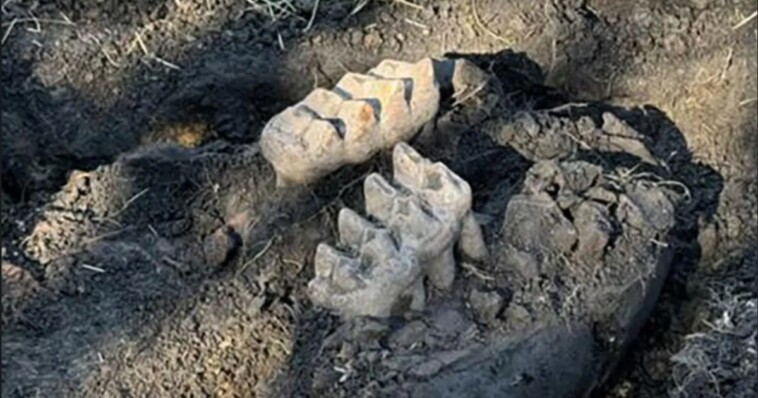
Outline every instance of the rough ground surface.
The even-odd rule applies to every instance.
[[[673,259],[659,302],[639,338],[598,396],[745,396],[755,385],[755,292],[751,288],[758,264],[752,244],[757,235],[756,116],[756,21],[735,27],[756,9],[751,1],[618,2],[614,1],[422,1],[422,10],[396,2],[373,1],[351,16],[353,1],[322,1],[309,31],[310,1],[294,2],[303,9],[277,21],[250,2],[232,0],[135,2],[103,1],[7,1],[3,5],[2,118],[3,396],[59,395],[68,391],[75,395],[217,395],[350,393],[351,388],[379,391],[408,381],[393,379],[366,386],[370,374],[354,371],[372,360],[376,338],[345,346],[335,335],[337,320],[311,307],[302,290],[312,275],[310,260],[317,242],[333,240],[336,210],[359,201],[358,188],[366,171],[388,171],[386,158],[331,176],[315,193],[295,191],[273,196],[273,173],[257,154],[238,144],[255,141],[264,121],[314,88],[331,86],[347,71],[364,71],[386,57],[409,60],[463,52],[499,76],[512,113],[482,127],[488,138],[463,128],[463,137],[444,158],[473,186],[477,211],[495,216],[521,187],[539,145],[501,149],[519,128],[549,136],[586,133],[585,115],[603,127],[602,111],[612,111],[651,141],[650,151],[668,167],[647,171],[687,186],[691,199],[680,206],[669,242]],[[458,309],[438,315],[445,331],[456,330],[457,315],[464,314],[463,323],[485,331],[498,321],[498,286],[484,285],[460,297],[480,310]],[[460,338],[425,332],[436,323],[425,321],[406,332],[438,339],[429,345]],[[194,152],[168,147],[128,152],[168,140],[191,148],[212,142]],[[476,284],[491,276],[486,264],[477,264],[465,281]],[[468,124],[486,116],[463,114],[440,120],[454,127],[458,118]],[[350,338],[385,327],[353,325]],[[617,158],[610,163],[630,170],[640,163]],[[595,101],[621,106],[650,106],[628,109],[582,104]],[[447,368],[436,361],[421,369],[427,372]],[[580,341],[587,331],[572,329]]]

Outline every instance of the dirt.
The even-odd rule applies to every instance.
[[[756,158],[756,21],[734,28],[755,9],[751,2],[699,1],[621,3],[606,1],[461,1],[420,2],[422,10],[399,2],[372,1],[356,12],[353,1],[321,1],[310,26],[312,2],[296,2],[301,9],[277,19],[243,1],[106,2],[10,1],[3,6],[2,214],[3,254],[3,395],[248,396],[380,396],[407,391],[418,395],[481,390],[481,394],[546,394],[534,386],[570,379],[565,391],[585,391],[597,380],[596,396],[748,396],[755,373],[755,348],[743,334],[755,323],[755,293],[744,287],[758,266],[753,245],[758,229]],[[497,76],[497,87],[480,92],[437,120],[437,135],[419,138],[417,145],[446,163],[473,186],[476,211],[483,215],[493,257],[465,268],[456,295],[417,319],[346,323],[311,305],[303,289],[312,275],[312,254],[318,242],[335,242],[336,213],[342,207],[360,208],[360,183],[367,171],[389,172],[386,153],[361,166],[343,169],[314,187],[275,191],[271,167],[258,155],[254,144],[265,120],[317,87],[330,87],[345,71],[364,71],[386,57],[411,60],[450,53],[466,57]],[[538,195],[535,165],[583,161],[602,168],[603,182],[631,192],[641,172],[652,174],[676,203],[674,222],[650,245],[623,239],[631,222],[613,207],[610,246],[599,261],[617,271],[588,286],[551,258],[514,264],[501,276],[498,266],[517,257],[508,252],[521,244],[497,233],[520,227],[501,225],[520,197]],[[614,303],[591,304],[593,293],[626,286],[627,277],[649,265],[668,278],[645,272],[631,291],[648,304],[620,304],[653,312],[634,342],[635,330],[586,330],[586,324],[611,325]],[[585,246],[525,231],[544,251],[576,255]],[[588,373],[534,377],[537,368],[555,369],[571,360],[588,362]],[[595,223],[580,224],[581,217],[557,210],[554,217],[590,233]],[[643,247],[653,256],[625,269],[626,251]],[[555,329],[521,336],[536,321],[559,321]],[[601,346],[591,358],[584,356],[600,337],[617,337],[619,345]],[[546,291],[559,307],[530,308]],[[504,361],[512,363],[495,379],[484,370]],[[645,312],[620,323],[641,326]],[[545,201],[563,204],[548,185]],[[596,131],[610,132],[623,141],[610,142]]]

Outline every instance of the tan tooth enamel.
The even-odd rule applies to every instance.
[[[346,164],[353,164],[365,161],[379,151],[412,138],[422,126],[433,118],[439,108],[439,88],[434,73],[433,60],[425,59],[414,64],[390,60],[382,62],[367,75],[348,73],[341,79],[333,90],[316,88],[298,104],[275,116],[264,128],[261,134],[260,144],[263,155],[274,167],[279,185],[307,184],[318,179]]]
[[[393,148],[393,176],[396,182],[405,187],[417,187],[421,185],[423,176],[421,171],[424,166],[424,160],[413,148],[406,144],[400,143]]]
[[[374,108],[368,102],[361,100],[350,100],[344,101],[336,116],[336,118],[344,124],[345,160],[351,163],[357,163],[369,158],[382,146],[381,137],[379,134],[379,120]]]
[[[403,79],[406,83],[406,89],[411,92],[406,96],[410,98],[410,104],[413,121],[413,125],[418,129],[438,112],[440,98],[439,85],[435,76],[433,62],[431,58],[426,58],[418,62],[410,63],[393,60],[385,60],[375,67],[369,73],[379,77],[398,79]]]
[[[352,73],[348,73],[337,83],[337,89],[351,99],[362,99],[370,102],[375,100],[375,109],[379,118],[380,130],[384,145],[389,146],[409,138],[412,132],[412,124],[410,106],[406,99],[405,83],[399,79],[386,79]]]
[[[301,104],[306,106],[317,114],[325,118],[330,118],[335,116],[345,100],[340,96],[332,91],[321,88],[317,88],[313,91],[301,101]]]
[[[271,120],[264,130],[269,132],[265,138],[260,140],[261,150],[265,152],[277,171],[278,184],[282,185],[307,183],[321,175],[324,167],[333,167],[340,163],[335,160],[342,157],[342,141],[336,128],[331,122],[316,117],[309,109],[302,105],[297,105],[286,110]],[[321,164],[320,168],[313,168],[312,165],[317,162]]]

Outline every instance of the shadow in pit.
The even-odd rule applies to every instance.
[[[69,87],[46,87],[34,77],[32,64],[3,47],[3,134],[2,195],[23,202],[31,193],[66,191],[64,206],[49,209],[62,224],[51,226],[65,231],[50,242],[54,246],[82,244],[47,264],[25,264],[38,279],[40,289],[24,303],[23,315],[3,325],[3,396],[94,394],[85,383],[105,363],[123,371],[134,354],[143,355],[163,332],[190,318],[229,313],[200,308],[202,303],[215,300],[219,307],[232,307],[238,323],[247,322],[260,292],[266,298],[265,309],[280,291],[262,293],[251,279],[255,266],[237,276],[232,270],[186,269],[145,250],[167,240],[185,241],[174,249],[202,256],[202,239],[227,221],[227,203],[237,201],[237,210],[249,206],[264,214],[249,242],[244,242],[235,265],[249,263],[268,240],[315,206],[323,205],[320,199],[337,197],[339,189],[310,193],[305,204],[288,214],[286,201],[273,194],[272,172],[259,155],[239,154],[250,147],[226,143],[254,142],[264,120],[292,102],[295,91],[280,65],[288,55],[276,49],[276,42],[264,42],[264,48],[255,54],[237,55],[237,49],[213,45],[214,36],[205,50],[194,49],[180,56],[185,69],[158,81],[150,81],[151,69],[142,63],[129,70],[121,95],[105,113],[109,120],[101,130],[84,137],[77,130],[90,123],[102,126],[89,118],[96,107]],[[124,160],[122,153],[134,148],[142,136],[156,125],[199,116],[221,133],[222,139],[195,150],[168,147],[139,152],[140,159]],[[336,24],[313,25],[312,33],[340,28],[372,18],[371,6],[359,16]],[[82,178],[63,187],[67,174],[73,170],[88,170]],[[110,358],[107,351],[117,346],[129,353],[128,358]],[[340,187],[355,176],[343,172],[332,185]],[[200,332],[192,328],[178,340]],[[97,168],[119,158],[114,167]],[[128,395],[129,386],[122,386],[122,393]],[[252,163],[262,169],[245,168]],[[41,219],[26,222],[40,225]]]
[[[584,117],[592,119],[597,127],[603,125],[603,113],[610,112],[644,136],[647,149],[660,161],[659,165],[644,164],[640,158],[627,154],[581,150],[573,155],[580,159],[592,158],[593,162],[611,168],[624,167],[637,173],[652,172],[663,178],[663,183],[682,193],[686,199],[676,207],[675,226],[670,232],[669,241],[673,248],[672,267],[663,285],[659,302],[643,311],[645,320],[652,313],[652,321],[635,326],[643,328],[639,338],[646,339],[664,334],[670,327],[666,314],[672,306],[680,306],[687,300],[686,285],[701,255],[698,240],[699,225],[713,219],[724,184],[723,178],[713,169],[694,161],[681,132],[665,113],[651,106],[627,109],[594,102],[578,105],[568,96],[545,85],[541,68],[524,55],[507,50],[496,54],[453,54],[449,56],[466,58],[498,76],[505,94],[505,108],[498,114],[490,115],[489,119],[508,124],[524,113],[540,114],[549,118],[574,121]],[[496,238],[510,196],[519,190],[530,162],[506,143],[499,143],[477,126],[472,126],[461,134],[465,137],[449,167],[471,183],[475,199],[475,211],[493,216],[495,220],[487,239]],[[294,349],[282,374],[273,382],[275,396],[316,396],[330,390],[330,379],[321,377],[334,364],[324,358],[330,339],[341,321],[323,311],[310,308],[296,321]],[[610,371],[622,372],[630,364],[621,358],[636,346],[630,345],[604,368],[607,372],[600,376],[600,385],[614,379]],[[459,160],[473,153],[482,154],[474,161]],[[595,395],[602,396],[603,390],[594,390]]]
[[[170,61],[181,66],[181,70],[173,70],[142,58],[114,71],[106,66],[93,72],[124,76],[113,88],[109,85],[94,89],[88,85],[76,87],[64,81],[50,85],[40,80],[35,59],[29,56],[29,33],[19,28],[12,31],[3,47],[2,72],[3,118],[2,193],[16,201],[24,201],[37,192],[54,193],[65,183],[68,173],[73,170],[92,170],[139,146],[150,134],[173,124],[198,121],[207,125],[219,138],[236,143],[252,143],[265,121],[303,93],[302,87],[312,85],[307,64],[287,67],[286,62],[298,49],[294,44],[284,51],[279,48],[277,34],[281,33],[297,43],[319,34],[342,30],[372,21],[382,8],[375,5],[367,6],[357,15],[349,15],[352,9],[347,2],[330,2],[319,7],[317,22],[307,33],[303,32],[307,19],[271,21],[267,15],[242,10],[221,12],[226,20],[214,21],[212,27],[186,25],[195,30],[193,42],[182,42],[181,49],[160,43],[155,50],[170,55]],[[75,23],[105,20],[119,29],[138,31],[145,21],[157,18],[168,9],[183,6],[169,2],[108,2],[103,3],[58,1],[42,4],[32,10],[37,18],[58,20],[62,12]],[[101,60],[102,54],[76,41],[86,56]],[[30,11],[12,3],[7,5],[10,13],[17,8],[19,18],[24,19]],[[70,33],[66,24],[57,32],[52,25],[46,32],[54,38],[55,33],[67,37]],[[12,22],[12,18],[4,14],[4,27]],[[106,88],[117,90],[116,94],[102,93]],[[293,79],[293,74],[308,77]]]

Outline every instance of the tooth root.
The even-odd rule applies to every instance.
[[[454,255],[451,247],[450,249],[445,250],[437,257],[424,262],[423,267],[429,278],[430,283],[440,290],[448,290],[452,285],[456,275]]]
[[[410,308],[413,311],[421,311],[424,309],[426,301],[425,286],[424,288],[423,278],[418,278],[414,284],[413,284],[408,293],[411,299]]]
[[[380,175],[376,173],[371,173],[364,181],[364,187],[365,209],[368,214],[385,223],[389,221],[392,211],[394,199],[398,196],[399,192]]]
[[[453,247],[457,234],[456,226],[451,224],[450,222],[443,222],[436,219],[433,224],[428,224],[434,226],[433,233],[426,232],[419,246],[420,255],[428,258]]]
[[[477,261],[486,258],[488,254],[488,250],[486,246],[481,228],[478,222],[474,216],[473,212],[469,212],[462,220],[459,242],[459,248],[462,254],[473,260]]]

